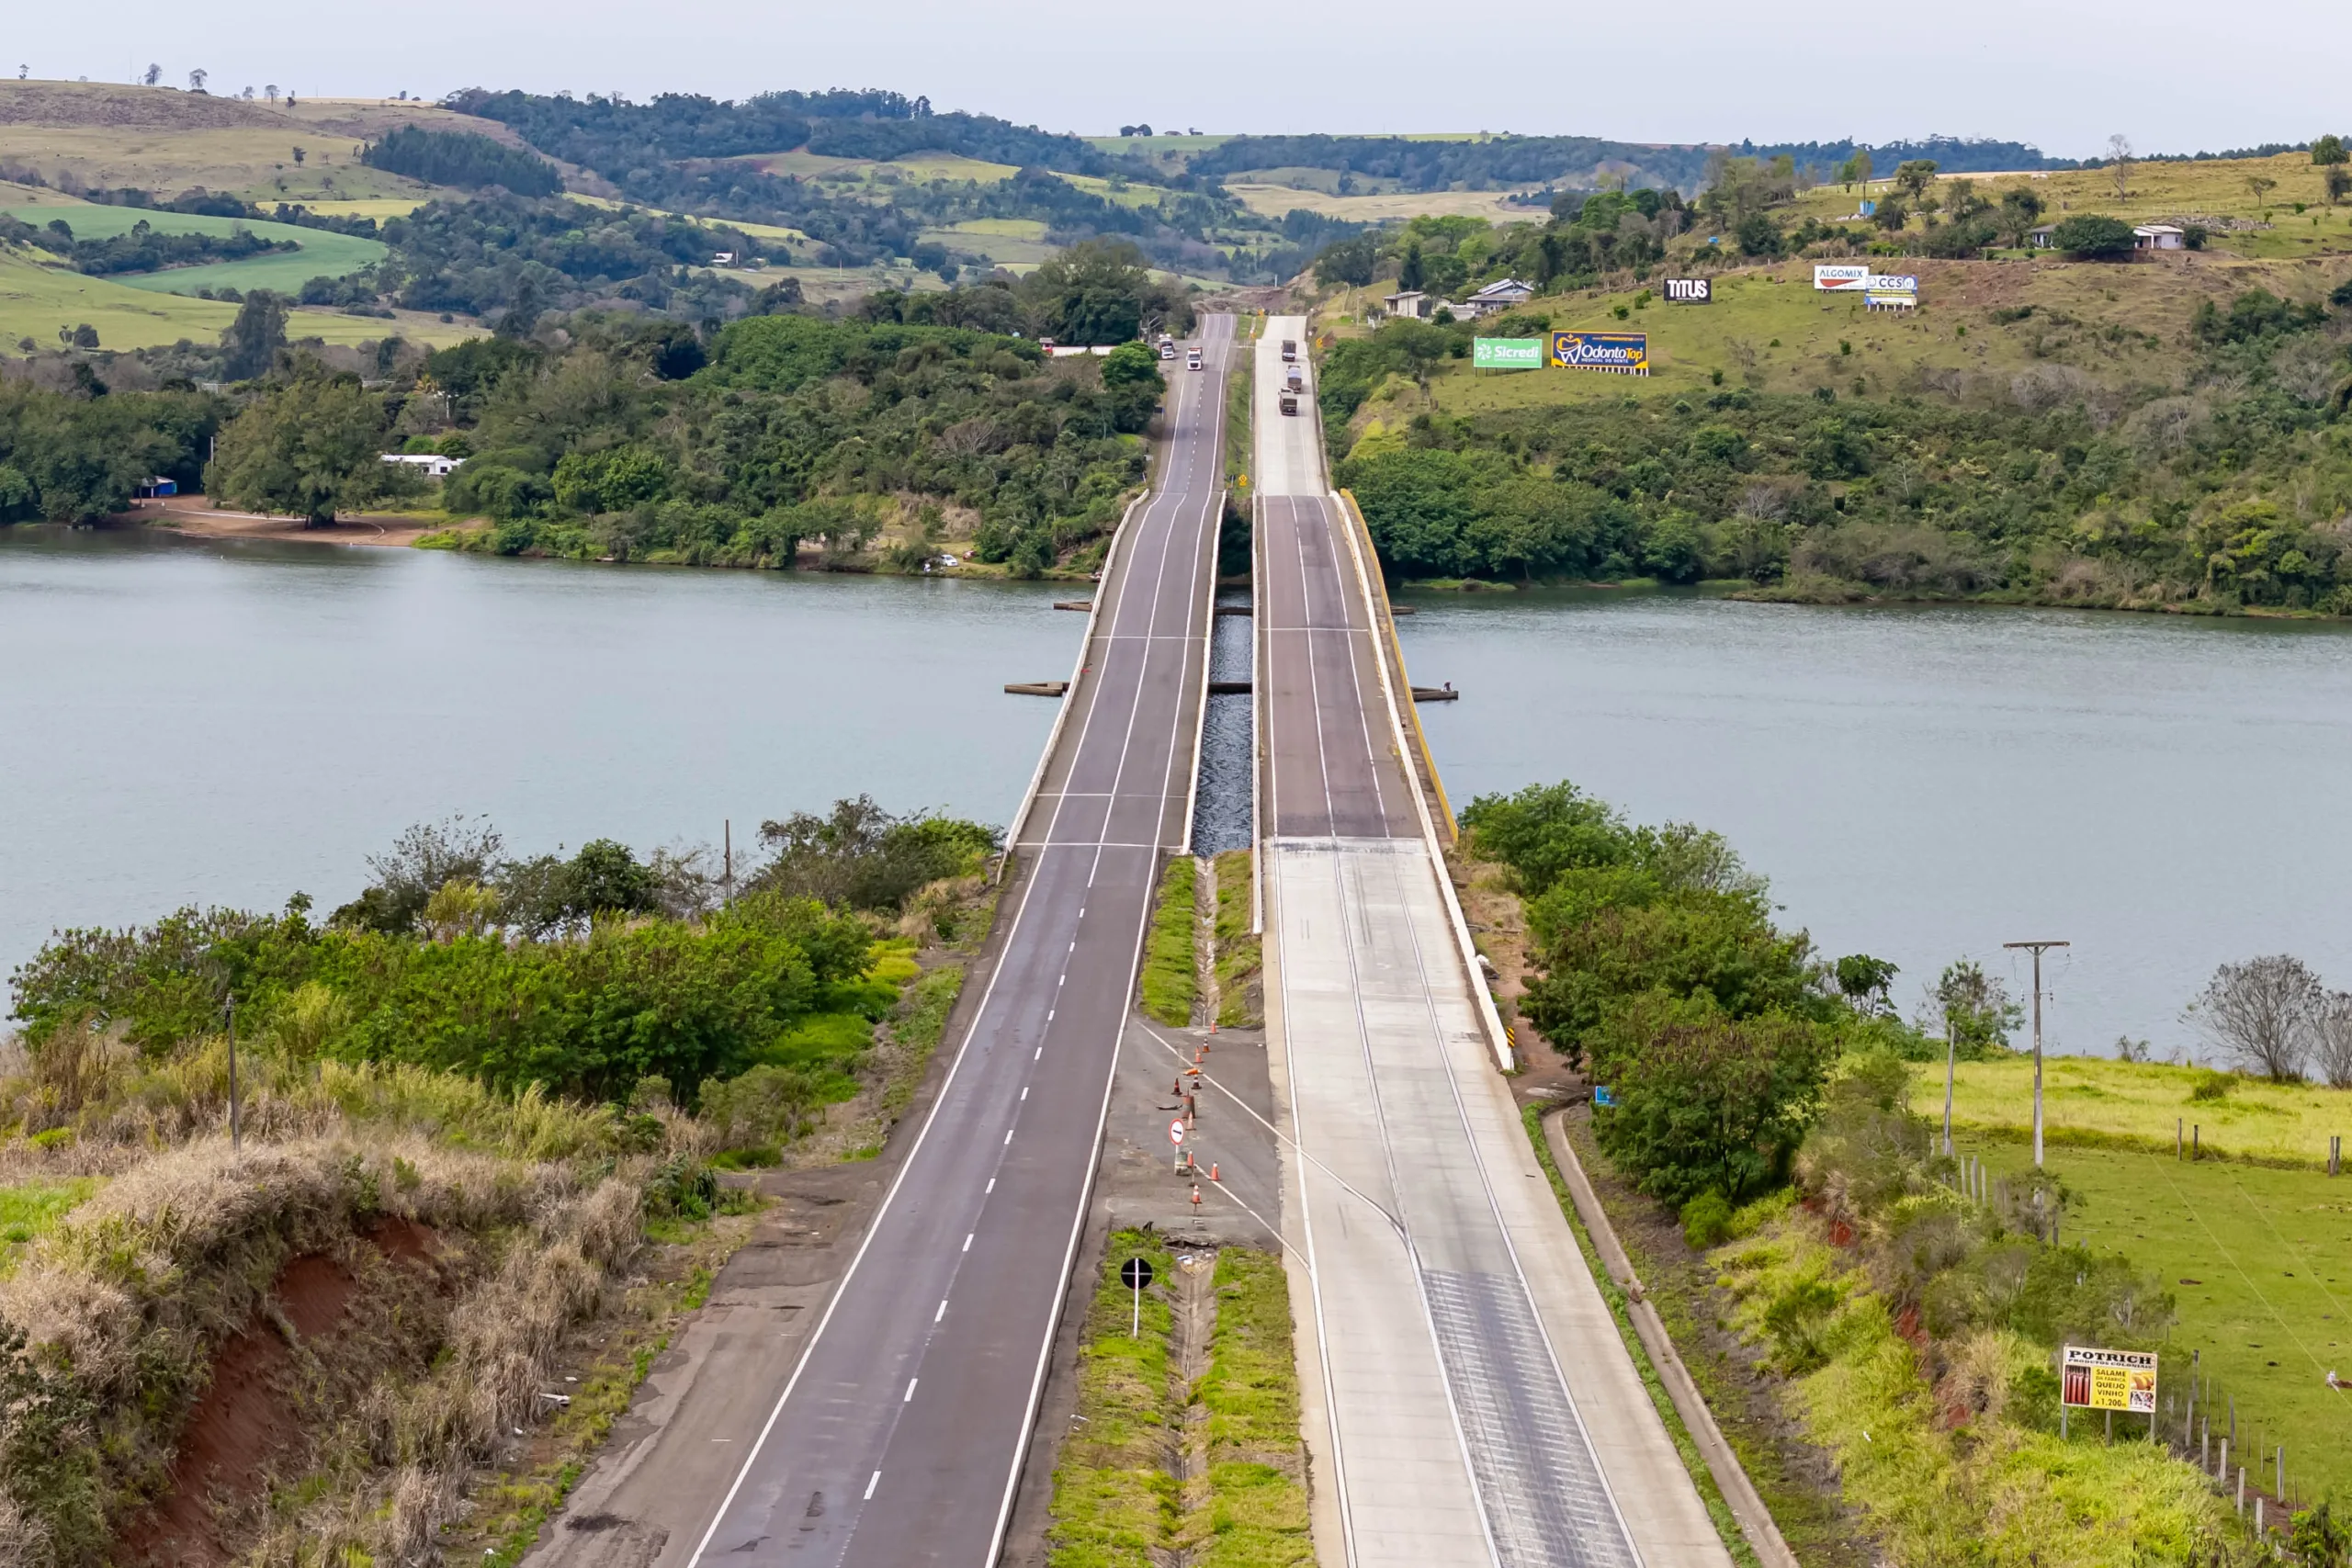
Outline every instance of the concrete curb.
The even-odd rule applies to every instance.
[[[1578,1213],[1611,1278],[1627,1294],[1629,1316],[1668,1394],[1747,1539],[1765,1568],[1799,1568],[1798,1562],[1707,1406],[1641,1284],[1560,1122],[1558,1111],[1542,1118],[1547,1143],[1568,1187]]]

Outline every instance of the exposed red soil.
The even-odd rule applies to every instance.
[[[216,1351],[209,1382],[184,1427],[164,1498],[126,1530],[118,1561],[148,1568],[209,1568],[233,1560],[211,1502],[250,1500],[268,1484],[270,1469],[303,1435],[287,1418],[286,1383],[296,1369],[295,1354],[279,1326],[265,1310]],[[344,1261],[326,1254],[307,1254],[288,1261],[272,1286],[271,1298],[278,1313],[305,1347],[331,1341],[362,1283]],[[412,1221],[386,1218],[365,1235],[390,1261],[437,1269],[434,1232]]]

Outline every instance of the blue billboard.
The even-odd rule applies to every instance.
[[[1646,333],[1557,331],[1551,333],[1551,364],[1559,367],[1592,369],[1643,376],[1647,376]]]

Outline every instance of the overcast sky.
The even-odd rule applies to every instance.
[[[36,76],[122,81],[153,61],[176,83],[201,65],[216,92],[274,82],[310,96],[427,96],[471,85],[648,95],[678,90],[730,98],[778,87],[881,86],[1050,129],[1101,134],[1129,122],[1218,131],[1512,130],[1657,141],[1894,139],[1935,133],[2024,139],[2058,156],[2093,155],[2119,130],[2143,151],[2198,151],[2352,130],[2352,7],[2338,0],[1983,0],[1966,6],[1712,0],[1561,6],[1443,6],[1367,0],[1347,6],[1219,0],[1169,6],[1044,0],[983,6],[966,0],[851,0],[851,4],[728,0],[655,6],[627,0],[407,0],[390,6],[320,6],[315,0],[120,0],[67,5],[14,5],[7,48]]]

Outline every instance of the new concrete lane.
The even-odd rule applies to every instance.
[[[1288,1132],[1285,1213],[1297,1215],[1294,1285],[1312,1301],[1300,1314],[1310,1441],[1331,1484],[1317,1511],[1318,1544],[1328,1564],[1724,1568],[1729,1563],[1542,1177],[1490,1053],[1486,1017],[1403,753],[1401,726],[1374,638],[1368,549],[1325,486],[1315,420],[1261,412],[1257,425],[1261,760],[1269,942],[1270,1057]],[[1257,361],[1261,411],[1272,411],[1281,339],[1306,340],[1304,321],[1274,318]]]
[[[1204,320],[1209,370],[1170,376],[1167,441],[1154,496],[1127,524],[1105,575],[1080,673],[1016,852],[1023,866],[1001,961],[939,1097],[860,1251],[695,1556],[697,1562],[890,1567],[935,1562],[986,1568],[996,1557],[1090,1189],[1120,1030],[1129,1008],[1155,869],[1182,841],[1206,655],[1204,629],[1216,541],[1221,470],[1216,443],[1230,317]]]

